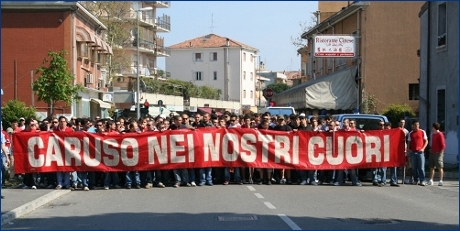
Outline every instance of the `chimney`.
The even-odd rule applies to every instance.
[[[228,48],[230,44],[229,39],[228,37],[226,40],[226,45]]]

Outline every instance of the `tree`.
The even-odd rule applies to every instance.
[[[397,126],[400,120],[400,119],[408,117],[415,117],[415,114],[410,106],[406,104],[392,104],[390,105],[384,109],[382,114],[386,116],[391,123],[393,127]]]
[[[293,37],[291,36],[290,38],[293,45],[298,48],[302,48],[306,46],[306,41],[301,38],[301,36],[303,33],[308,31],[316,25],[317,19],[313,12],[310,16],[310,22],[304,21],[306,22],[299,22],[299,26],[301,30],[301,31],[297,36]]]
[[[64,56],[67,55],[67,51],[63,50],[58,52],[48,51],[48,58],[45,58],[41,66],[36,69],[36,74],[40,75],[37,80],[32,83],[32,89],[37,94],[38,100],[48,103],[49,115],[54,115],[54,106],[59,102],[64,102],[67,106],[71,104],[73,99],[77,99],[78,93],[80,90],[85,89],[80,85],[74,85],[73,82],[75,78],[74,77],[69,70],[67,61]]]
[[[289,89],[290,88],[287,84],[283,83],[273,83],[275,84],[270,84],[265,88],[269,88],[271,89],[277,94]]]
[[[131,8],[132,2],[123,1],[117,2],[119,1],[82,1],[82,5],[105,25],[107,28],[105,41],[113,48],[131,46],[133,45],[133,39],[131,35],[131,31],[135,26],[135,21],[129,21],[125,20],[126,16],[132,13]],[[107,65],[108,73],[108,82],[112,83],[114,76],[122,70],[129,68],[131,64],[131,56],[125,53],[123,49],[114,49],[113,54],[110,58]]]
[[[16,100],[9,100],[4,106],[3,104],[2,112],[2,116],[3,128],[5,129],[12,126],[11,125],[12,121],[17,120],[22,117],[27,118],[31,117],[36,115],[36,111],[35,108],[31,107],[26,107],[24,102],[23,102]]]

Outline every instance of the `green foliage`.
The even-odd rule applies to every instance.
[[[39,101],[43,101],[47,103],[49,107],[49,115],[54,115],[54,107],[56,103],[63,102],[67,105],[71,104],[73,99],[77,99],[78,92],[84,88],[80,85],[74,85],[73,83],[75,78],[68,68],[68,64],[65,58],[67,53],[64,49],[58,52],[48,51],[48,58],[45,58],[41,66],[36,69],[36,74],[39,74],[38,79],[32,83],[32,89],[37,95]]]
[[[183,81],[175,79],[160,80],[154,79],[144,79],[148,90],[146,91],[153,93],[169,95],[174,95],[188,97],[192,97],[210,99],[219,99],[222,93],[221,89],[216,89],[210,86],[197,86],[190,82]]]
[[[265,88],[270,88],[276,93],[274,94],[280,93],[284,91],[289,89],[290,88],[287,84],[283,83],[272,83],[274,84],[270,84]]]
[[[16,120],[17,121],[22,117],[27,118],[31,117],[35,117],[36,113],[36,112],[35,108],[31,107],[26,107],[24,102],[23,102],[16,100],[10,100],[4,104],[2,108],[2,116],[3,128],[5,129],[12,126],[11,125],[12,121]],[[36,118],[39,119],[41,118]]]
[[[376,114],[377,112],[377,108],[375,102],[375,96],[371,94],[367,94],[365,93],[363,97],[361,109],[361,112],[365,114]]]
[[[391,105],[384,109],[382,114],[386,116],[387,116],[393,127],[397,126],[401,118],[410,117],[415,117],[415,114],[410,106],[406,104],[391,104]]]

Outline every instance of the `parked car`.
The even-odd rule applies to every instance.
[[[259,113],[262,114],[268,111],[271,115],[285,115],[289,116],[292,114],[296,114],[295,109],[292,107],[287,107],[275,106],[273,107],[269,107],[263,108],[259,110]]]

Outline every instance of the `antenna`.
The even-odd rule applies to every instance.
[[[213,28],[215,28],[213,25],[213,15],[212,13],[211,20],[211,28],[210,26],[211,30],[211,35],[213,32]]]

